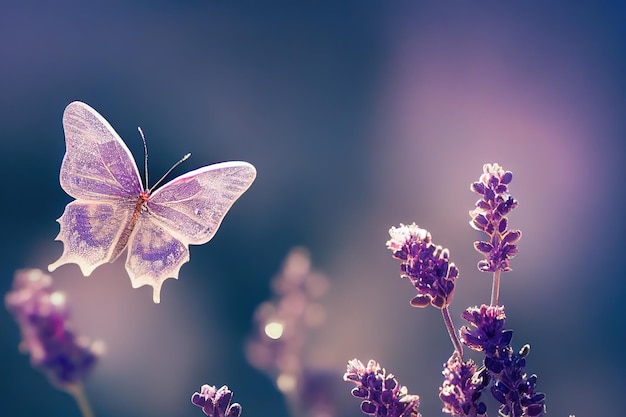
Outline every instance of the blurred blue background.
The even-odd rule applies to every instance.
[[[481,237],[467,225],[474,200],[468,184],[478,179],[484,162],[497,162],[515,174],[510,189],[521,205],[510,216],[510,226],[523,230],[519,256],[512,261],[514,271],[504,275],[501,296],[516,347],[532,344],[527,371],[539,374],[539,390],[546,392],[549,416],[620,416],[625,370],[624,273],[617,268],[623,259],[626,102],[626,15],[623,7],[610,2],[313,2],[101,2],[2,2],[0,6],[0,171],[3,183],[0,291],[9,291],[14,270],[27,267],[47,268],[62,252],[56,220],[71,199],[59,188],[58,175],[64,148],[61,118],[65,105],[81,99],[99,111],[119,133],[140,162],[143,150],[136,128],[141,125],[149,143],[151,179],[155,180],[186,152],[194,154],[174,175],[208,164],[229,160],[246,160],[257,166],[258,178],[249,191],[236,203],[211,243],[191,249],[191,262],[183,266],[179,281],[165,281],[159,306],[152,303],[151,288],[132,289],[121,259],[83,278],[75,264],[62,267],[52,274],[57,287],[69,293],[76,331],[107,343],[107,353],[85,387],[98,416],[202,416],[188,399],[204,383],[230,386],[245,415],[287,416],[287,403],[269,378],[246,363],[243,345],[253,330],[252,315],[257,305],[271,296],[269,283],[292,245],[309,247],[315,267],[328,275],[332,286],[325,300],[328,322],[310,335],[305,360],[309,367],[337,373],[337,416],[359,416],[358,402],[341,379],[348,359],[376,359],[421,398],[423,416],[440,415],[441,365],[453,351],[438,311],[411,309],[413,288],[398,278],[398,264],[385,247],[389,226],[415,221],[432,232],[435,242],[448,247],[461,273],[451,311],[459,328],[462,309],[489,301],[491,276],[477,272],[472,242]],[[0,312],[0,394],[2,415],[79,416],[73,398],[51,387],[18,350],[19,330],[4,308]]]

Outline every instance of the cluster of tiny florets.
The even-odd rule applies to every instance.
[[[196,392],[192,395],[191,402],[195,405],[201,408],[205,415],[212,417],[238,417],[241,415],[242,407],[237,403],[231,403],[233,393],[225,385],[218,389],[216,387],[205,384],[201,388],[201,392]]]
[[[446,307],[451,303],[455,286],[455,281],[458,277],[459,271],[449,258],[449,251],[432,243],[431,234],[414,223],[410,225],[401,224],[397,227],[392,227],[389,232],[391,238],[387,243],[387,248],[391,250],[394,258],[401,261],[401,273],[403,278],[408,278],[418,291],[418,295],[411,300],[411,304],[416,307],[425,307],[430,304],[439,309]]]
[[[419,395],[408,395],[406,387],[400,386],[393,375],[386,372],[377,362],[370,360],[366,366],[356,358],[348,362],[347,369],[343,380],[352,382],[357,385],[352,391],[353,396],[362,400],[361,405],[361,411],[365,414],[380,417],[422,417],[418,411],[419,405]]]
[[[472,307],[464,311],[462,315],[470,324],[461,328],[460,333],[461,339],[465,345],[476,351],[483,352],[485,356],[484,361],[485,368],[494,382],[491,387],[492,396],[501,403],[500,410],[502,415],[513,417],[527,416],[532,417],[537,417],[545,414],[544,394],[540,392],[535,392],[537,378],[535,374],[528,376],[525,371],[525,358],[530,350],[529,345],[525,345],[519,353],[515,352],[510,344],[512,339],[513,331],[504,329],[506,318],[503,306],[489,306],[483,305],[479,307]]]
[[[478,241],[474,243],[474,248],[486,257],[478,263],[478,269],[485,272],[506,271],[511,271],[510,261],[518,252],[517,243],[521,237],[521,230],[508,230],[508,220],[506,216],[510,211],[517,207],[519,203],[508,193],[508,185],[512,180],[512,173],[503,169],[497,164],[484,164],[483,173],[477,182],[472,183],[470,189],[482,197],[476,202],[474,209],[469,212],[471,218],[470,225],[475,229],[483,232],[488,235],[489,239],[485,241]]]
[[[442,373],[444,377],[444,381],[439,393],[439,397],[444,404],[442,412],[456,416],[461,416],[472,417],[485,416],[487,411],[485,403],[480,400],[482,392],[487,386],[490,380],[489,375],[485,368],[478,370],[474,361],[470,360],[463,362],[456,351],[444,365],[444,369]]]
[[[499,370],[493,368],[491,362],[497,356],[500,351],[509,347],[513,333],[512,330],[504,330],[506,318],[504,311],[504,306],[488,306],[483,304],[479,307],[471,307],[467,309],[462,313],[462,317],[471,324],[468,326],[463,326],[460,331],[460,337],[462,342],[473,350],[485,353],[486,366],[492,371],[499,372]]]

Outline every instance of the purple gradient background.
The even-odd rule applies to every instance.
[[[191,249],[191,262],[182,268],[179,281],[165,282],[160,306],[152,304],[150,287],[132,290],[121,259],[83,279],[76,265],[63,266],[52,274],[58,286],[67,291],[74,305],[75,324],[82,334],[105,341],[109,350],[86,387],[98,416],[199,416],[188,400],[201,384],[229,385],[247,415],[286,416],[287,406],[269,380],[247,364],[242,351],[255,306],[270,296],[269,281],[292,246],[305,245],[312,251],[315,268],[326,272],[333,284],[326,300],[330,321],[312,336],[306,363],[338,372],[339,416],[359,416],[358,401],[349,396],[350,385],[339,381],[349,358],[376,359],[421,398],[423,416],[441,415],[437,392],[442,364],[452,350],[438,311],[410,308],[411,286],[398,278],[398,264],[384,247],[389,226],[415,221],[432,232],[435,242],[448,247],[461,273],[451,312],[456,319],[466,306],[489,302],[490,277],[475,270],[479,258],[470,243],[481,236],[468,227],[468,213],[476,198],[468,190],[486,162],[497,162],[515,173],[511,189],[521,205],[510,216],[510,226],[524,231],[513,272],[504,275],[500,300],[506,305],[514,345],[532,344],[527,370],[539,374],[539,389],[546,392],[549,416],[619,416],[624,383],[625,314],[619,307],[625,296],[624,273],[614,266],[622,260],[626,117],[626,14],[624,8],[607,2],[561,2],[477,3],[455,2],[384,3],[350,1],[302,6],[248,2],[108,2],[100,4],[2,2],[0,6],[0,168],[4,181],[1,292],[8,291],[15,268],[46,266],[61,254],[56,219],[70,199],[60,188],[57,176],[64,150],[61,122],[63,108],[73,100],[83,100],[101,113],[119,133],[137,158],[143,153],[136,125],[143,127],[150,151],[150,175],[153,181],[187,151],[194,154],[174,175],[214,162],[243,159],[257,166],[258,179],[232,210],[211,243]],[[52,388],[17,350],[18,329],[4,308],[0,312],[0,415],[79,415],[72,398]]]

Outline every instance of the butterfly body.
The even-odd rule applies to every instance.
[[[133,213],[129,223],[124,227],[114,247],[110,262],[114,261],[123,251],[126,247],[129,239],[142,211],[146,209],[145,203],[149,200],[149,192],[145,192],[141,192],[138,200],[135,205]]]
[[[184,174],[153,191],[142,185],[138,169],[126,145],[104,118],[86,104],[74,101],[65,110],[63,120],[66,139],[66,151],[61,168],[60,181],[62,188],[76,200],[68,204],[62,216],[58,219],[61,229],[57,239],[64,243],[64,252],[58,260],[49,266],[50,272],[66,263],[77,263],[84,275],[88,275],[101,264],[113,261],[127,248],[126,268],[133,286],[151,285],[154,290],[154,301],[159,302],[161,285],[166,278],[178,278],[179,268],[189,260],[188,244],[204,244],[212,238],[230,207],[250,186],[256,175],[255,167],[245,162],[227,162],[206,166]]]

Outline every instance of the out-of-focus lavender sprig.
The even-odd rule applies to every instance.
[[[445,324],[452,342],[458,354],[462,357],[463,350],[456,334],[448,308],[452,300],[455,287],[455,282],[459,275],[459,271],[451,261],[448,249],[433,244],[431,235],[427,230],[420,228],[417,224],[413,223],[409,225],[402,224],[398,227],[392,227],[389,231],[391,238],[386,244],[388,249],[392,251],[394,258],[401,261],[401,278],[408,278],[417,290],[418,294],[410,302],[413,307],[425,307],[431,305],[441,310]]]
[[[393,374],[387,374],[385,369],[381,367],[376,361],[370,360],[365,367],[357,358],[348,362],[347,369],[343,380],[352,382],[357,385],[352,391],[353,396],[362,400],[361,409],[363,413],[380,417],[421,417],[419,410],[419,395],[409,395],[406,387],[399,385]]]
[[[231,403],[233,395],[233,392],[225,385],[218,389],[216,387],[205,384],[201,386],[201,392],[195,392],[191,398],[191,402],[195,405],[201,408],[205,415],[212,417],[240,417],[242,410],[240,403]]]
[[[474,242],[475,249],[487,257],[478,263],[478,269],[484,272],[494,272],[493,279],[491,305],[498,305],[500,281],[500,272],[506,272],[511,270],[510,261],[518,252],[517,243],[521,237],[521,230],[508,230],[508,220],[506,215],[518,206],[518,202],[509,194],[508,185],[512,180],[512,173],[505,170],[496,163],[483,165],[483,172],[478,181],[471,184],[470,189],[482,197],[475,204],[474,209],[469,212],[471,218],[470,225],[475,229],[486,233],[489,237],[488,241],[480,241]]]
[[[475,363],[471,359],[466,362],[463,361],[455,351],[450,358],[444,365],[443,376],[444,374],[444,381],[439,393],[439,397],[444,404],[442,411],[445,413],[457,416],[475,417],[480,416],[486,416],[487,409],[485,403],[480,400],[483,391],[488,385],[490,378],[488,373],[485,368],[478,369]]]
[[[332,408],[334,392],[332,388],[338,375],[312,366],[306,359],[305,347],[309,330],[320,325],[325,319],[325,308],[317,301],[329,288],[328,280],[321,274],[312,270],[309,252],[302,248],[293,248],[287,256],[281,272],[272,281],[274,296],[272,300],[262,303],[255,312],[256,334],[248,343],[246,352],[248,360],[252,365],[269,375],[286,397],[294,415],[329,416],[335,414]]]
[[[483,305],[479,307],[471,307],[464,311],[462,315],[470,324],[470,326],[463,326],[460,331],[461,339],[467,346],[476,351],[483,352],[485,356],[484,365],[494,382],[491,387],[491,392],[494,398],[501,403],[500,410],[501,415],[513,417],[537,417],[545,414],[545,394],[535,391],[537,376],[533,374],[529,376],[525,373],[525,358],[530,350],[530,345],[525,345],[518,353],[514,352],[510,344],[514,331],[504,329],[506,318],[503,306],[489,306]]]
[[[102,342],[91,342],[83,337],[77,337],[68,327],[69,311],[65,296],[62,292],[53,290],[51,277],[38,269],[18,270],[15,275],[12,290],[5,295],[5,303],[8,310],[12,313],[20,328],[22,339],[19,349],[30,354],[31,364],[45,373],[53,385],[75,396],[84,417],[93,415],[82,389],[82,383],[94,368],[103,349]]]

